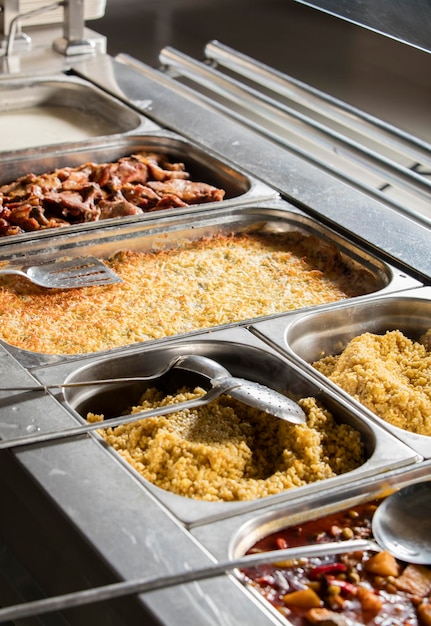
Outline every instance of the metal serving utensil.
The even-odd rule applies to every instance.
[[[403,488],[386,498],[379,506],[373,517],[372,528],[375,541],[396,557],[407,562],[421,564],[431,564],[431,480],[415,483]]]
[[[431,564],[431,539],[429,533],[431,521],[431,480],[413,484],[398,491],[387,497],[380,505],[374,514],[372,523],[373,535],[379,537],[378,541],[360,539],[340,541],[303,546],[252,554],[209,565],[200,569],[188,570],[152,579],[142,579],[130,580],[17,605],[0,609],[0,622],[35,616],[124,596],[163,589],[176,585],[202,580],[225,574],[235,569],[243,569],[261,564],[307,557],[309,558],[364,550],[378,552],[384,549],[398,557],[401,552],[404,560],[425,564]],[[395,528],[399,534],[395,537]]]
[[[12,266],[8,267],[0,268],[0,275],[17,275],[25,277],[33,283],[46,288],[65,289],[78,288],[110,284],[122,282],[120,277],[100,260],[94,257],[89,256],[85,257],[74,258],[66,261],[57,261],[36,265],[17,267]]]
[[[0,441],[0,450],[67,438],[80,435],[91,431],[114,427],[142,419],[169,414],[181,410],[194,408],[208,404],[223,394],[227,393],[248,405],[295,424],[305,422],[306,418],[305,414],[297,404],[285,396],[269,388],[254,382],[231,376],[228,371],[219,364],[211,359],[197,355],[184,355],[175,357],[156,373],[146,376],[117,378],[89,381],[72,381],[53,385],[1,388],[0,391],[41,391],[46,392],[50,390],[89,386],[96,386],[146,381],[158,378],[163,374],[174,368],[178,368],[208,376],[215,373],[215,377],[210,378],[211,389],[199,398],[108,419],[101,422],[96,422],[51,432],[38,433]]]
[[[364,540],[348,541],[285,549],[253,554],[207,566],[200,569],[189,570],[152,579],[147,578],[124,581],[103,586],[20,604],[0,609],[0,623],[43,614],[55,611],[60,611],[102,601],[134,594],[139,594],[206,579],[225,574],[232,570],[272,562],[279,560],[301,558],[305,556],[322,556],[326,554],[334,554],[351,550],[369,549],[370,542]]]
[[[234,385],[229,393],[230,396],[248,405],[279,418],[296,424],[305,423],[306,417],[304,412],[297,403],[271,388],[256,382],[242,378],[232,377],[228,370],[215,360],[199,355],[188,355],[180,358],[175,367],[200,374],[209,377],[213,386],[222,381],[231,380]]]
[[[155,417],[168,414],[182,410],[194,408],[208,404],[223,394],[228,392],[233,388],[233,384],[230,380],[220,382],[199,398],[160,407],[144,411],[109,419],[99,422],[95,422],[61,430],[23,436],[12,439],[0,441],[0,450],[20,447],[28,445],[63,439],[81,435],[93,431],[113,427],[151,417]]]

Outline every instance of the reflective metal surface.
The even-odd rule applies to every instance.
[[[408,562],[431,565],[431,549],[429,531],[431,520],[431,500],[430,495],[431,481],[423,481],[406,487],[388,497],[379,507],[373,518],[373,535],[382,547],[401,560]]]
[[[314,377],[321,380],[324,385],[336,386],[312,367],[311,363],[327,355],[340,354],[348,342],[360,334],[368,332],[380,334],[393,330],[399,330],[412,340],[416,340],[430,328],[430,317],[431,313],[430,300],[431,291],[429,287],[422,288],[369,300],[366,305],[359,303],[333,305],[330,311],[325,307],[317,314],[309,313],[298,319],[296,314],[284,319],[279,318],[270,324],[264,321],[254,327],[258,336],[266,338],[271,344],[288,353],[296,360],[301,362]],[[403,430],[388,423],[352,399],[350,400],[380,424],[409,445],[425,458],[431,458],[430,437]],[[348,395],[337,387],[341,394]]]
[[[99,136],[112,135],[134,131],[152,130],[157,127],[142,116],[114,98],[87,82],[75,77],[59,74],[54,76],[32,77],[11,77],[0,81],[0,127],[1,131],[0,144],[0,152],[9,151],[8,160],[18,159],[20,154],[14,152],[20,149],[38,149],[43,145],[57,144],[60,150],[66,143],[77,142]],[[33,171],[38,166],[34,163],[29,171]]]
[[[155,217],[145,220],[122,220],[109,227],[97,228],[70,227],[61,230],[56,236],[49,234],[45,237],[23,239],[0,246],[0,262],[12,258],[15,265],[25,259],[25,263],[35,263],[67,255],[73,258],[85,255],[108,259],[120,250],[130,250],[140,252],[175,249],[179,244],[218,234],[249,233],[278,234],[297,232],[314,237],[324,245],[332,245],[339,251],[340,257],[347,268],[354,271],[365,271],[369,294],[390,292],[421,286],[418,281],[345,238],[282,201],[251,203],[242,204],[234,199],[224,209],[215,205],[177,212],[169,212],[165,219]],[[6,347],[24,367],[30,368],[40,365],[75,359],[77,355],[38,353],[25,350],[3,343]],[[232,324],[249,324],[252,320],[232,321]],[[111,346],[111,352],[120,346]],[[191,332],[200,330],[194,327]]]
[[[429,227],[394,209],[389,200],[380,195],[378,199],[366,189],[335,175],[298,152],[294,144],[281,146],[268,137],[258,135],[249,127],[234,120],[230,109],[215,106],[213,99],[207,98],[164,73],[153,69],[125,55],[121,55],[115,60],[104,60],[103,80],[98,60],[85,62],[79,69],[88,79],[98,84],[102,81],[106,89],[117,96],[128,99],[136,108],[161,125],[165,125],[239,164],[247,171],[252,172],[267,182],[285,198],[309,213],[330,224],[336,224],[345,231],[352,233],[362,241],[391,259],[395,258],[409,270],[420,276],[431,277],[431,263],[429,253]]]
[[[0,260],[40,257],[66,250],[77,256],[85,250],[103,258],[122,245],[134,248],[177,242],[179,232],[187,238],[225,227],[254,226],[257,219],[279,229],[298,225],[335,240],[351,263],[366,267],[376,279],[376,292],[350,302],[209,329],[90,355],[38,355],[0,344],[0,378],[10,387],[55,383],[88,368],[98,377],[149,368],[186,349],[218,359],[231,372],[286,393],[316,395],[339,419],[358,428],[365,446],[366,462],[350,473],[255,501],[211,503],[178,497],[145,481],[94,433],[0,454],[1,503],[0,534],[8,550],[23,564],[38,592],[50,595],[145,577],[152,579],[205,567],[243,553],[252,541],[278,525],[380,495],[430,475],[428,438],[401,436],[313,371],[307,361],[318,345],[331,348],[341,339],[337,332],[356,331],[355,323],[380,329],[389,323],[411,328],[428,324],[430,297],[431,266],[429,251],[428,195],[429,144],[408,134],[213,41],[207,45],[203,64],[167,48],[160,55],[165,66],[157,70],[123,53],[114,59],[104,54],[105,39],[85,30],[82,35],[95,41],[95,48],[76,57],[57,53],[50,44],[63,35],[60,28],[38,28],[32,35],[32,55],[18,53],[2,60],[3,82],[12,75],[67,74],[101,90],[152,125],[149,141],[191,148],[198,165],[221,171],[232,192],[226,206],[180,212],[159,218],[70,231],[1,242]],[[253,626],[271,626],[280,620],[230,574],[189,583],[166,589],[82,607],[54,616],[57,624],[121,626],[187,624],[235,626],[253,621]],[[70,428],[83,423],[84,417],[65,402],[62,394],[0,390],[0,436],[6,441],[18,436]],[[133,132],[122,127],[118,138],[61,147],[60,154],[47,148],[2,157],[2,176],[27,173],[29,164],[40,166],[96,154],[106,155],[134,144]],[[99,398],[104,407],[116,405],[121,396],[109,394]],[[0,605],[11,603],[3,598],[0,583]],[[236,74],[234,82],[226,79],[229,72]],[[387,189],[400,191],[395,199]]]
[[[303,4],[317,9],[381,34],[426,51],[431,52],[431,42],[429,34],[431,26],[431,6],[427,0],[409,0],[408,8],[403,0],[383,0],[377,4],[372,0],[295,0]]]

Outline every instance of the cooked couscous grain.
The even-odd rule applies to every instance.
[[[299,233],[284,233],[280,235],[218,235],[181,245],[177,248],[148,252],[120,252],[108,263],[124,280],[119,284],[70,290],[45,290],[29,283],[26,279],[8,276],[0,279],[0,338],[14,346],[34,352],[57,354],[75,354],[99,351],[263,316],[303,307],[331,302],[367,293],[377,287],[369,273],[347,267],[336,248]]]
[[[208,501],[238,501],[265,497],[292,488],[328,478],[353,470],[364,462],[364,452],[359,433],[347,424],[338,424],[329,412],[320,407],[314,398],[306,398],[299,401],[307,416],[307,424],[294,425],[247,406],[226,395],[208,405],[189,410],[181,410],[168,416],[148,418],[114,428],[100,429],[100,434],[147,480],[161,488],[185,497]],[[193,391],[184,390],[173,396],[165,396],[154,388],[144,393],[139,406],[133,408],[133,412],[200,397],[205,392],[198,388]],[[102,421],[103,417],[91,414],[87,416],[90,422]]]
[[[387,332],[383,335],[365,333],[352,339],[340,355],[326,357],[313,364],[315,368],[384,420],[397,427],[419,434],[431,436],[431,352],[429,348],[430,331],[424,335],[420,342],[411,340],[398,330]]]

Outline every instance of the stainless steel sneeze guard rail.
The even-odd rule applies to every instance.
[[[210,42],[205,48],[205,62],[197,61],[178,51],[168,47],[160,51],[160,61],[164,72],[194,88],[206,102],[263,135],[282,145],[389,204],[399,211],[427,226],[431,225],[431,210],[429,200],[431,189],[431,146],[426,142],[275,70],[217,42]]]
[[[55,611],[62,611],[66,609],[132,594],[142,593],[198,581],[225,574],[232,570],[262,564],[275,559],[275,552],[253,554],[228,561],[213,564],[200,569],[183,571],[179,573],[152,579],[130,580],[90,589],[74,592],[60,596],[38,600],[0,609],[0,623],[11,620],[40,615]],[[276,551],[277,559],[287,558],[292,559],[306,556],[309,552],[314,556],[342,553],[350,549],[359,550],[372,549],[379,550],[378,545],[369,540],[357,539],[334,543],[289,548]]]

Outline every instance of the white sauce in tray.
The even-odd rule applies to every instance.
[[[81,141],[92,137],[110,134],[113,132],[112,126],[105,120],[88,113],[74,109],[61,106],[43,106],[18,109],[11,111],[0,111],[0,151],[13,150],[73,141]]]

